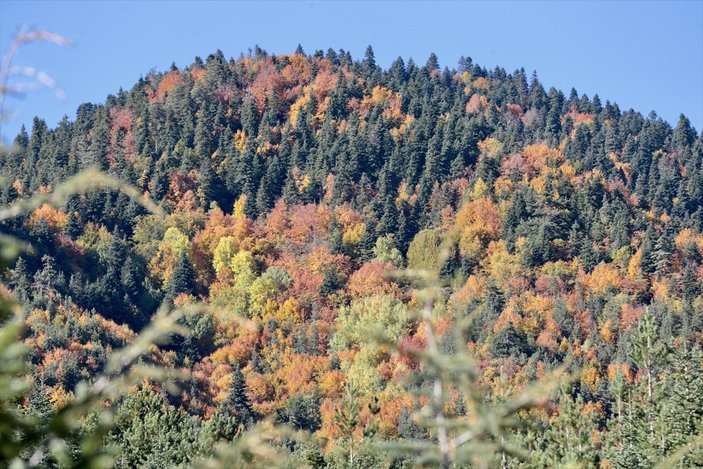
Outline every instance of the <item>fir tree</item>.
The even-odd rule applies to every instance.
[[[191,294],[195,287],[195,273],[193,267],[186,251],[181,249],[176,263],[174,267],[172,275],[168,283],[167,293],[167,297],[172,300],[182,293]]]
[[[237,366],[233,369],[231,381],[227,393],[227,397],[223,404],[223,410],[233,418],[235,425],[245,428],[250,428],[255,423],[257,416],[251,405],[248,395],[248,389],[245,378],[240,368]]]

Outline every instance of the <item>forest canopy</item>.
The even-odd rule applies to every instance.
[[[1,406],[44,423],[78,399],[80,386],[109,371],[110,355],[149,328],[161,305],[184,309],[170,343],[150,346],[142,362],[180,373],[163,381],[146,379],[132,385],[131,392],[104,399],[114,411],[114,424],[101,438],[115,467],[186,467],[212,456],[215,443],[244,441],[249,432],[284,427],[291,431],[269,443],[289,465],[316,467],[402,467],[456,463],[457,467],[649,467],[673,457],[682,468],[703,464],[703,146],[703,137],[682,114],[674,127],[651,112],[648,117],[593,96],[544,88],[535,73],[484,68],[462,56],[456,68],[442,68],[433,53],[423,66],[398,57],[387,70],[377,66],[371,46],[360,61],[344,50],[276,55],[258,48],[234,60],[218,51],[183,68],[149,73],[100,104],[86,103],[52,129],[38,117],[0,152],[0,206],[17,205],[48,194],[79,172],[96,169],[146,194],[163,213],[152,211],[128,192],[103,189],[74,193],[57,205],[49,199],[20,217],[0,219],[0,230],[33,246],[7,269],[2,295],[22,304],[28,393]],[[564,374],[569,375],[529,406],[510,407],[513,397]],[[473,430],[492,415],[501,417],[476,437],[485,447],[459,446],[466,425]],[[410,446],[439,447],[437,460],[417,459]],[[85,417],[74,439],[98,427],[96,415]],[[60,463],[47,451],[40,464],[59,467]],[[72,455],[77,462],[83,447],[76,443]],[[249,462],[261,464],[265,456],[256,453]]]

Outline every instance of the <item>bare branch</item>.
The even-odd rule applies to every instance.
[[[19,65],[17,66],[12,66],[9,71],[9,75],[22,75],[34,78],[42,84],[53,91],[57,98],[61,100],[65,99],[65,93],[63,90],[51,76],[47,73],[30,66],[23,66]]]
[[[41,41],[51,42],[60,46],[68,46],[73,44],[73,41],[61,35],[54,32],[42,30],[22,30],[15,37],[13,42],[4,55],[0,67],[0,122],[4,114],[4,99],[7,94],[13,94],[16,89],[8,86],[8,80],[11,75],[16,74],[24,75],[36,79],[43,84],[52,89],[59,99],[63,99],[65,95],[63,91],[48,74],[33,67],[21,66],[18,68],[11,65],[14,58],[20,48],[27,43]]]

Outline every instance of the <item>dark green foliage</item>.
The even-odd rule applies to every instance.
[[[153,391],[145,389],[125,399],[115,417],[116,428],[108,435],[108,442],[118,444],[120,451],[115,461],[115,467],[124,468],[140,467],[159,468],[186,465],[193,460],[197,450],[197,428],[187,413],[168,404],[163,397]]]
[[[192,293],[195,286],[195,273],[193,267],[186,251],[181,249],[171,277],[168,284],[168,298],[173,299],[183,293],[188,294]]]
[[[338,290],[342,285],[343,280],[338,271],[334,267],[329,267],[324,270],[322,283],[320,287],[320,294],[324,296],[328,296]]]
[[[492,355],[496,357],[522,357],[529,356],[533,349],[523,335],[519,335],[510,324],[495,335],[491,347]]]
[[[319,399],[313,395],[298,395],[289,399],[284,407],[279,413],[279,420],[285,423],[291,424],[294,428],[314,432],[320,428],[321,420],[319,405]]]
[[[229,386],[226,399],[221,410],[231,417],[235,426],[239,426],[245,428],[250,428],[255,422],[257,416],[252,407],[247,394],[248,390],[244,375],[239,367],[235,367],[232,373],[232,379]]]

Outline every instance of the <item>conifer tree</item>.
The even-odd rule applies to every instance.
[[[191,294],[195,287],[195,273],[191,262],[185,249],[182,249],[179,254],[171,277],[168,284],[168,298],[172,300],[182,293]]]
[[[251,405],[248,395],[248,389],[244,375],[239,366],[236,366],[232,372],[232,378],[227,393],[227,397],[223,405],[223,410],[227,412],[234,420],[235,425],[245,428],[250,428],[255,423],[257,416]]]

